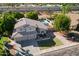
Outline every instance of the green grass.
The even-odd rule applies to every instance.
[[[63,44],[59,39],[55,38],[53,39],[46,40],[38,41],[38,45],[40,48],[40,50],[46,49],[51,47],[63,45]]]
[[[59,46],[64,44],[59,40],[60,39],[55,38],[54,39],[55,44],[56,42],[55,46]]]

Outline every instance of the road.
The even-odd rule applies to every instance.
[[[79,56],[79,44],[77,45],[65,48],[59,50],[48,52],[40,55],[43,56]]]
[[[50,6],[52,7],[46,6],[39,6],[31,7],[33,6],[27,7],[28,6],[22,7],[14,7],[4,6],[0,6],[0,12],[7,11],[8,10],[20,12],[33,11],[31,10],[42,11],[61,11],[61,10],[60,6]],[[79,7],[73,7],[72,10],[74,11],[78,11],[79,9]]]

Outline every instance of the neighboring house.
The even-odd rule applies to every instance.
[[[41,36],[40,34],[44,34],[44,36],[47,30],[48,32],[48,26],[44,25],[42,22],[30,19],[26,18],[23,18],[19,19],[19,20],[15,25],[12,36],[12,38],[16,40],[17,41],[25,40],[36,39],[38,38],[38,35]]]

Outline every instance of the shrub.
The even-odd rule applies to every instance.
[[[27,12],[25,15],[25,17],[32,19],[33,19],[37,20],[38,18],[38,13],[34,11],[30,12]]]
[[[24,14],[23,14],[19,12],[15,12],[9,11],[10,12],[6,12],[5,14],[9,14],[15,18],[19,19],[24,17]]]
[[[15,12],[13,13],[15,18],[19,19],[24,17],[24,14],[23,14],[19,12]]]
[[[54,28],[58,31],[68,31],[69,30],[70,22],[70,17],[69,19],[66,15],[62,14],[60,14],[56,16],[54,23]]]
[[[53,18],[55,19],[56,18],[58,14],[54,13],[56,14],[53,14]]]
[[[15,20],[14,16],[8,13],[4,13],[1,19],[2,20],[0,28],[2,29],[2,34],[7,33],[5,34],[10,35],[14,27],[16,21]]]

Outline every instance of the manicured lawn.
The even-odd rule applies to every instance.
[[[59,40],[60,39],[55,38],[54,39],[55,44],[56,42],[55,46],[59,46],[64,44]]]
[[[54,46],[59,46],[64,44],[58,39],[56,38],[47,40],[38,41],[38,45],[40,48],[40,50],[46,49]]]

